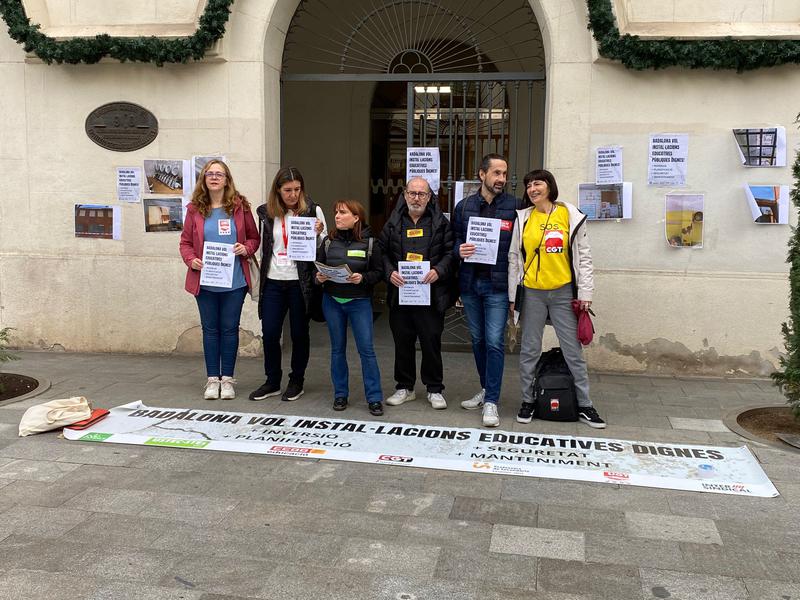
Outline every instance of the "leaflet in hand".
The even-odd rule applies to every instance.
[[[347,279],[352,273],[348,265],[343,265],[334,267],[315,261],[315,265],[320,273],[328,277],[330,281],[338,283],[349,283]]]
[[[200,285],[225,288],[232,288],[234,264],[236,257],[233,251],[233,244],[206,242],[204,244],[202,261],[203,267],[200,273]]]
[[[496,265],[499,244],[501,224],[501,219],[491,218],[470,217],[469,220],[466,238],[466,243],[475,245],[475,253],[469,257],[465,258],[464,262],[489,264]]]
[[[405,283],[399,287],[399,305],[412,305],[429,306],[431,298],[430,288],[430,284],[421,283],[423,279],[430,270],[430,261],[400,261],[398,264],[398,273],[403,279]]]

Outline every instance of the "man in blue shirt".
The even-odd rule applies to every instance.
[[[504,333],[509,311],[508,288],[508,255],[514,223],[520,203],[515,197],[505,192],[508,168],[506,159],[497,154],[488,154],[482,159],[479,171],[481,187],[478,192],[461,201],[453,210],[454,252],[463,260],[475,254],[475,245],[465,242],[470,217],[500,219],[500,237],[496,263],[492,265],[479,263],[461,262],[459,273],[460,292],[471,336],[473,353],[482,389],[471,398],[461,403],[462,408],[472,410],[483,408],[482,422],[485,427],[495,427],[499,425],[498,407],[504,366]]]

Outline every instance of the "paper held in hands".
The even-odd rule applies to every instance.
[[[289,231],[288,234],[287,257],[292,260],[299,261],[314,261],[316,258],[316,243],[317,235],[315,230],[316,224],[316,218],[312,217],[289,217],[286,219]]]
[[[232,284],[235,256],[233,252],[233,244],[205,242],[202,257],[203,267],[200,273],[200,285],[225,288],[231,288]]]
[[[474,254],[464,259],[464,262],[473,263],[480,263],[494,265],[496,264],[498,251],[501,225],[501,219],[490,218],[470,217],[466,237],[466,243],[475,245],[475,250]]]
[[[315,261],[315,265],[320,273],[328,277],[330,281],[338,283],[349,283],[347,279],[352,273],[348,265],[343,265],[334,267]]]
[[[431,297],[430,288],[430,284],[421,283],[423,279],[430,270],[430,261],[400,261],[398,264],[398,273],[403,279],[405,283],[399,287],[399,305],[408,305],[429,306]]]

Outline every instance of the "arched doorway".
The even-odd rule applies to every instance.
[[[477,178],[476,165],[485,152],[497,152],[509,157],[511,192],[528,168],[542,165],[545,87],[543,38],[528,1],[496,1],[492,6],[479,0],[354,0],[333,5],[325,0],[303,0],[297,10],[288,30],[283,56],[281,134],[282,161],[297,165],[305,174],[313,194],[324,207],[338,197],[350,196],[369,204],[370,222],[379,231],[405,180],[405,148],[411,146],[436,146],[440,150],[442,187],[438,196],[445,212],[455,203],[456,182]]]
[[[281,161],[301,168],[311,195],[329,213],[334,200],[348,196],[366,203],[373,232],[380,231],[406,181],[406,147],[438,147],[440,158],[440,185],[438,200],[444,212],[451,212],[461,192],[477,179],[477,165],[484,154],[495,151],[509,158],[509,188],[515,194],[525,172],[543,164],[545,87],[545,57],[541,32],[528,0],[497,0],[493,5],[481,0],[352,0],[334,5],[326,0],[304,0],[296,11],[287,33],[281,76]],[[460,310],[447,315],[444,346],[463,350],[470,339]]]

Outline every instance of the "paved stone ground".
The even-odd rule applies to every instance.
[[[333,416],[324,331],[314,332],[313,339],[323,341],[312,360],[305,395],[296,403],[248,402],[245,394],[261,383],[261,360],[241,359],[237,369],[241,399],[212,404],[200,399],[204,375],[201,357],[130,356],[29,353],[6,369],[49,378],[53,387],[38,398],[0,407],[0,598],[9,599],[241,600],[245,598],[574,600],[715,599],[789,600],[800,598],[800,468],[799,455],[750,444],[782,496],[762,499],[552,480],[478,475],[409,468],[159,448],[68,442],[51,433],[17,439],[17,423],[25,408],[46,399],[84,394],[98,406],[110,407],[138,399],[155,406],[204,406],[241,411]],[[510,357],[504,386],[501,428],[658,441],[740,446],[745,441],[722,427],[720,419],[735,407],[782,400],[768,381],[708,380],[593,374],[593,399],[610,426],[600,433],[579,424],[516,424],[518,377]],[[424,400],[387,410],[385,420],[476,427],[480,415],[460,409],[456,402],[475,393],[477,385],[470,354],[445,355],[448,411],[433,411]],[[353,373],[349,417],[369,420],[358,374]],[[385,390],[391,391],[391,351],[385,336],[378,342]]]

